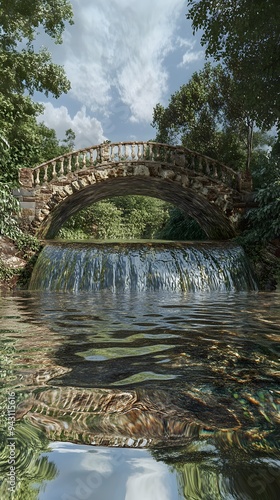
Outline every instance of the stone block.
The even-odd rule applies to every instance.
[[[89,184],[87,178],[80,178],[78,181],[79,184],[81,188],[84,188],[88,186]]]
[[[158,177],[159,176],[161,171],[161,167],[160,165],[151,163],[149,167],[150,175],[150,176],[154,177]]]
[[[65,186],[64,187],[64,193],[65,191],[66,195],[70,195],[69,196],[73,194],[73,190],[71,186],[69,185]]]
[[[104,180],[106,180],[108,178],[108,174],[107,171],[101,170],[99,170],[95,172],[95,178],[97,182]]]
[[[35,204],[35,200],[34,197],[31,197],[25,196],[23,197],[22,198],[22,203],[25,202],[34,202]]]
[[[19,182],[22,187],[27,188],[32,188],[34,184],[33,176],[33,172],[31,169],[27,168],[23,168],[19,170]]]
[[[78,191],[80,190],[80,186],[78,182],[79,181],[73,181],[71,184],[71,186],[73,190],[73,192]]]
[[[35,193],[35,192],[34,188],[30,189],[27,189],[22,187],[19,189],[13,189],[12,192],[15,197],[22,196],[22,197],[26,196],[30,197],[34,197]]]
[[[65,188],[61,186],[57,186],[55,190],[55,194],[61,196],[59,197],[64,198],[68,195],[65,192]]]
[[[24,208],[23,210],[22,208],[21,215],[21,219],[30,218],[30,217],[33,218],[35,217],[35,209],[28,208]]]
[[[162,170],[160,176],[164,179],[170,179],[170,180],[174,179],[175,175],[176,175],[174,171],[172,170]]]
[[[23,201],[20,203],[21,209],[25,210],[26,209],[30,209],[35,210],[35,201]]]
[[[134,175],[146,176],[150,176],[150,172],[148,167],[145,165],[138,165],[134,166]]]
[[[190,183],[189,177],[188,176],[183,174],[182,176],[181,174],[181,183],[183,187],[188,187]]]

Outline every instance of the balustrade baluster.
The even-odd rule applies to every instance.
[[[121,161],[122,159],[123,154],[122,153],[122,146],[121,142],[118,146],[118,161]]]
[[[142,154],[143,160],[148,159],[149,159],[150,150],[151,148],[150,144],[146,142],[143,142],[142,150]]]
[[[205,171],[206,169],[206,174],[209,175],[211,174],[209,163],[208,159],[206,159],[205,162],[206,167]]]
[[[131,147],[131,155],[132,161],[136,159],[137,158],[136,147],[137,147],[135,143],[133,143]]]
[[[70,173],[72,170],[72,155],[69,155],[68,160],[67,172]]]
[[[85,151],[81,154],[83,154],[82,164],[82,168],[85,168],[86,166],[86,152]]]
[[[36,170],[35,185],[39,185],[40,183],[40,179],[39,175],[40,173],[40,169],[38,169]]]
[[[202,161],[202,159],[200,155],[198,158],[198,170],[201,171],[203,170]]]
[[[56,165],[56,161],[53,161],[52,164],[52,178],[56,178],[57,176]]]
[[[59,175],[63,176],[64,174],[64,160],[63,157],[60,161],[60,168]]]
[[[89,154],[89,160],[90,166],[93,166],[94,162],[93,151],[93,149],[90,149]]]
[[[137,148],[138,150],[137,155],[137,159],[140,160],[144,157],[143,151],[143,147],[142,142],[140,145],[138,142]]]
[[[48,181],[48,163],[44,168],[44,175],[43,179],[45,183]]]
[[[75,156],[75,163],[74,167],[75,165],[75,170],[78,170],[79,168],[79,154],[78,152]]]

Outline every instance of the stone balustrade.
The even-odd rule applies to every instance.
[[[240,191],[240,174],[220,162],[191,150],[178,146],[173,146],[152,142],[131,142],[109,143],[105,143],[65,154],[44,163],[31,169],[20,169],[19,176],[20,185],[26,188],[31,188],[48,184],[67,177],[82,170],[86,170],[99,169],[109,164],[118,166],[121,163],[128,163],[155,162],[169,166],[174,170],[190,170],[226,185]]]

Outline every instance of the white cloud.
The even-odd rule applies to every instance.
[[[49,102],[45,104],[45,112],[39,117],[39,121],[45,123],[45,125],[56,130],[57,136],[60,139],[65,138],[65,131],[70,128],[75,132],[76,136],[75,145],[77,149],[88,147],[92,145],[99,144],[107,138],[103,134],[103,130],[100,122],[95,118],[87,115],[85,105],[78,111],[72,119],[67,109],[65,106],[55,107]]]
[[[198,52],[191,51],[187,51],[183,56],[181,63],[180,62],[179,67],[187,66],[191,63],[202,59],[204,58],[204,52],[202,51],[196,51]]]
[[[112,0],[108,1],[100,0],[82,0],[72,0],[75,17],[75,25],[71,27],[66,35],[64,48],[66,58],[64,66],[72,85],[71,96],[94,112],[98,111],[110,117],[110,108],[114,99],[118,98],[129,107],[132,121],[149,122],[152,117],[153,108],[162,98],[167,89],[168,73],[164,65],[164,61],[167,54],[174,49],[176,25],[179,16],[183,16],[186,8],[184,0],[144,0],[140,2],[128,0]]]
[[[200,60],[204,59],[205,55],[205,53],[203,50],[199,50],[195,51],[194,48],[196,44],[196,40],[182,39],[184,38],[179,37],[178,40],[178,45],[181,47],[186,47],[187,49],[185,53],[183,55],[182,60],[178,66],[179,67],[186,67],[191,63]]]
[[[64,43],[58,46],[49,41],[44,32],[37,43],[47,45],[52,54],[54,61],[64,67],[72,87],[68,95],[64,96],[62,103],[69,107],[60,106],[52,99],[48,101],[44,115],[40,119],[57,131],[58,137],[63,138],[67,128],[73,128],[77,137],[77,147],[84,147],[105,140],[104,134],[112,140],[117,140],[121,137],[129,137],[136,134],[139,141],[143,137],[151,137],[154,132],[150,126],[152,119],[153,109],[158,102],[165,102],[173,89],[177,90],[177,79],[182,83],[182,73],[186,82],[192,67],[197,68],[205,55],[200,46],[196,51],[195,41],[191,37],[191,24],[185,17],[187,9],[185,0],[72,0],[75,24],[68,27],[64,35]]]

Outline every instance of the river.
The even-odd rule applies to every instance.
[[[247,286],[237,286],[225,276],[225,286],[215,279],[215,286],[173,286],[174,265],[162,286],[156,279],[156,288],[143,285],[143,274],[131,285],[127,277],[110,287],[100,264],[98,277],[103,276],[106,286],[77,287],[77,280],[73,280],[71,291],[61,283],[70,282],[65,269],[59,272],[60,290],[56,280],[54,285],[0,297],[1,325],[1,417],[0,498],[55,500],[95,499],[100,500],[242,500],[278,500],[280,491],[279,428],[280,390],[279,386],[280,292],[258,292],[252,279]],[[52,272],[42,265],[49,284]],[[237,269],[236,258],[231,255],[232,271]],[[194,258],[185,256],[191,264],[194,270]],[[54,256],[48,261],[57,266]]]

